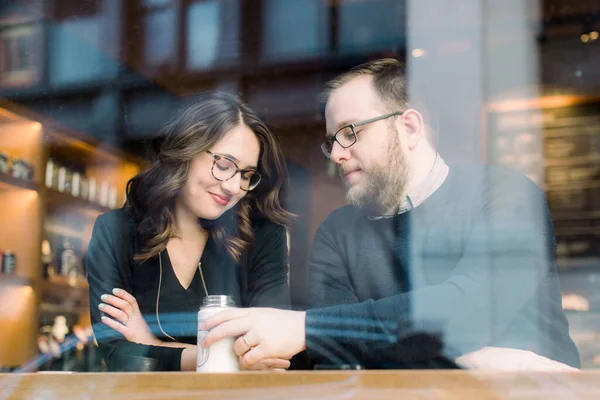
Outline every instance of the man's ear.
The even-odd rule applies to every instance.
[[[417,111],[413,109],[407,109],[402,115],[399,121],[402,125],[403,129],[406,133],[406,142],[409,150],[413,150],[418,145],[420,141],[423,137],[425,133],[425,126],[423,118],[421,114]]]

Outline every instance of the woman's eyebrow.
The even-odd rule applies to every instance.
[[[239,168],[240,161],[235,157],[230,154],[225,153],[221,154],[218,154],[233,161],[237,164]],[[249,166],[244,169],[252,169],[256,170],[258,168],[255,166]]]
[[[222,153],[218,154],[233,161],[237,163],[239,163],[239,160],[235,157],[230,154],[224,153]]]

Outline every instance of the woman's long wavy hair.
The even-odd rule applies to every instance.
[[[255,133],[260,143],[260,154],[257,168],[262,177],[260,184],[242,198],[238,204],[215,221],[198,220],[219,246],[224,246],[231,257],[238,263],[254,241],[250,215],[257,212],[275,223],[286,225],[291,214],[284,210],[279,201],[280,193],[287,182],[287,171],[280,144],[268,127],[250,107],[233,94],[218,92],[204,92],[194,97],[183,106],[172,120],[166,124],[154,145],[156,157],[149,169],[131,179],[127,185],[126,211],[136,223],[143,242],[142,250],[133,258],[137,261],[144,262],[156,256],[165,249],[169,239],[177,236],[174,214],[176,201],[186,181],[191,160],[211,148],[224,137],[227,132],[240,124],[245,124]]]

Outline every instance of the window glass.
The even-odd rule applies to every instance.
[[[266,0],[264,3],[262,44],[263,48],[263,57],[267,59],[285,59],[304,58],[323,54],[327,50],[328,24],[329,9],[322,0],[304,0],[300,1],[290,0]]]

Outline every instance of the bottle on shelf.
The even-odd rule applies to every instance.
[[[0,174],[7,174],[9,171],[9,157],[4,153],[0,153]]]
[[[117,208],[117,191],[116,187],[111,185],[108,190],[108,204],[107,204],[109,208],[113,209]]]
[[[57,171],[57,176],[56,189],[60,192],[64,192],[66,191],[66,187],[67,171],[65,167],[64,166],[60,166]]]
[[[56,165],[52,159],[48,159],[46,166],[45,175],[45,186],[48,188],[55,188],[56,186],[57,170]]]
[[[16,255],[10,251],[7,250],[3,252],[2,259],[2,273],[6,275],[12,275],[15,273],[16,269]]]
[[[96,181],[94,177],[90,177],[88,181],[88,200],[92,203],[96,203],[97,197],[96,189],[97,189],[96,185]]]
[[[66,317],[62,315],[55,316],[54,324],[52,327],[52,334],[56,340],[60,343],[64,342],[66,337],[69,332],[69,329],[67,325],[67,321]]]
[[[70,285],[74,286],[76,285],[81,273],[81,270],[79,264],[79,257],[75,256],[74,260],[68,272],[68,281]]]
[[[60,257],[60,266],[59,270],[61,275],[66,276],[68,275],[72,267],[72,266],[76,264],[76,257],[75,252],[72,247],[68,239],[64,239],[62,245],[62,249]]]
[[[73,197],[79,197],[81,193],[81,174],[78,172],[74,172],[72,173],[71,182],[71,193]]]
[[[108,193],[109,187],[107,183],[103,181],[100,185],[98,200],[98,202],[101,206],[106,207],[108,206]]]
[[[87,179],[84,174],[81,178],[80,187],[80,197],[85,200],[88,200],[89,196],[89,186],[88,179]]]
[[[31,172],[32,170],[30,165],[24,160],[19,158],[15,158],[12,162],[12,168],[11,172],[12,176],[18,179],[26,180],[30,179]]]
[[[43,277],[45,279],[50,279],[55,273],[52,263],[52,254],[50,244],[48,240],[44,240],[42,243],[41,250],[42,254],[41,259],[42,263]]]
[[[67,193],[71,194],[72,192],[72,171],[70,168],[66,168],[65,184],[64,188],[65,188],[64,192]]]

